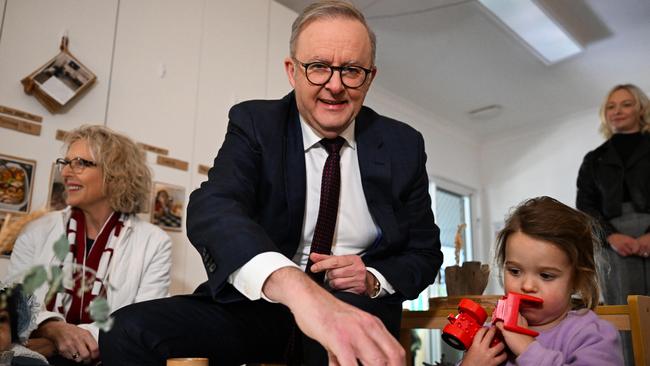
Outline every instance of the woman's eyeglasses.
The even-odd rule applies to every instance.
[[[79,174],[83,172],[85,168],[90,167],[96,167],[97,163],[78,157],[69,160],[64,158],[58,158],[55,162],[59,171],[61,172],[65,166],[69,165],[71,169],[74,173]]]

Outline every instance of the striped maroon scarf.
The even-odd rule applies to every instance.
[[[70,246],[70,250],[61,266],[64,271],[64,292],[59,292],[48,303],[46,308],[50,311],[56,309],[59,313],[64,314],[67,322],[73,324],[92,323],[88,308],[90,302],[98,296],[105,295],[104,281],[108,274],[108,269],[113,253],[111,234],[116,237],[120,234],[124,220],[128,216],[115,211],[105,223],[91,247],[87,252],[85,215],[79,208],[72,208],[71,216],[67,225],[67,235]]]

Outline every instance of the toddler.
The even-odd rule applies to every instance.
[[[501,271],[505,292],[516,292],[543,298],[543,304],[539,306],[521,306],[518,324],[541,333],[536,338],[504,330],[502,322],[497,322],[495,327],[480,329],[462,360],[462,366],[516,365],[622,365],[623,361],[617,330],[608,322],[599,318],[592,310],[597,304],[599,295],[595,256],[599,244],[591,219],[586,215],[549,197],[538,197],[520,203],[506,220],[505,227],[497,236],[496,251],[496,260]],[[498,328],[506,341],[493,347],[489,346]]]

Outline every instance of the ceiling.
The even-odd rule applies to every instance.
[[[363,11],[378,38],[377,60],[378,76],[375,83],[446,121],[455,124],[481,138],[487,138],[509,131],[546,123],[597,107],[608,90],[615,84],[633,82],[650,93],[650,0],[536,0],[540,5],[579,40],[586,49],[581,54],[552,65],[546,65],[491,17],[476,0],[354,0],[355,4]],[[495,104],[503,107],[491,116],[473,117],[467,112]],[[299,13],[312,0],[276,0]]]

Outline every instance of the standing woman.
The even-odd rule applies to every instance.
[[[597,219],[603,228],[607,243],[603,252],[606,268],[607,277],[601,281],[605,304],[626,304],[628,294],[650,295],[650,199],[650,104],[646,95],[641,89],[631,84],[622,84],[614,87],[607,95],[600,109],[600,131],[607,140],[597,148],[586,155],[578,174],[576,207]]]
[[[38,327],[32,334],[29,346],[49,356],[59,357],[55,364],[96,362],[99,358],[98,339],[99,330],[88,314],[88,305],[95,297],[106,296],[110,309],[114,311],[128,304],[167,296],[170,282],[171,244],[169,236],[159,228],[138,218],[136,214],[147,207],[151,188],[151,174],[146,164],[144,152],[130,139],[103,126],[83,126],[70,132],[66,138],[67,155],[55,161],[65,182],[67,207],[61,211],[54,211],[28,224],[18,238],[13,250],[9,272],[10,277],[25,273],[32,266],[40,264],[48,265],[60,263],[54,253],[53,244],[65,233],[70,244],[70,250],[64,261],[65,266],[82,264],[98,273],[92,285],[83,289],[79,280],[43,306],[37,318]],[[42,285],[35,293],[37,299],[43,304],[47,287]]]

